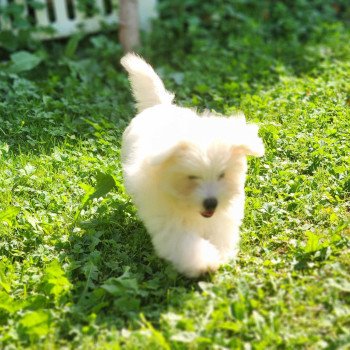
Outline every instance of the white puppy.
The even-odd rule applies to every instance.
[[[190,277],[195,277],[208,271],[215,271],[223,263],[234,257],[238,248],[239,230],[244,212],[244,185],[247,168],[246,155],[262,156],[264,152],[263,142],[258,136],[258,129],[256,125],[247,124],[242,114],[228,118],[209,115],[199,115],[193,110],[172,104],[174,96],[166,90],[162,82],[149,64],[135,54],[128,54],[122,58],[121,63],[128,72],[139,113],[125,130],[122,143],[122,158],[125,186],[137,206],[139,214],[151,236],[154,247],[159,256],[171,262],[177,270]]]

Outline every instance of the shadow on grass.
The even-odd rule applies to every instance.
[[[98,59],[85,59],[86,71],[81,72],[79,66],[84,64],[77,59],[68,61],[61,58],[66,64],[61,63],[54,67],[46,67],[38,68],[29,74],[9,74],[0,72],[0,142],[9,145],[10,152],[14,154],[49,154],[53,148],[58,147],[66,142],[73,144],[78,140],[97,139],[103,136],[104,132],[114,130],[121,132],[125,128],[128,119],[132,114],[132,100],[126,75],[111,65],[107,67],[98,65]]]
[[[89,327],[89,320],[94,319],[94,323],[108,329],[139,328],[142,319],[141,314],[155,326],[159,324],[160,315],[170,308],[182,307],[182,301],[187,298],[194,290],[198,290],[198,280],[190,280],[180,275],[167,263],[156,256],[150,238],[141,222],[137,220],[129,202],[120,201],[112,204],[113,212],[99,213],[95,219],[79,223],[74,229],[62,259],[69,262],[70,280],[73,287],[71,292],[72,300],[69,323]],[[94,326],[90,327],[91,334],[94,334]],[[202,279],[206,280],[210,277],[205,275]]]

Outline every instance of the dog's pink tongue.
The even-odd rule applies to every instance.
[[[215,210],[209,210],[201,212],[201,214],[203,217],[210,218],[212,215],[213,217],[214,211]]]

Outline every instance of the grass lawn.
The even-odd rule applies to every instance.
[[[248,120],[259,123],[267,152],[262,159],[250,159],[247,186],[246,214],[242,230],[241,249],[236,263],[223,266],[218,273],[195,280],[190,280],[176,273],[172,267],[156,257],[147,234],[123,188],[119,155],[121,134],[133,115],[134,109],[126,74],[117,63],[123,53],[112,35],[102,34],[84,39],[53,43],[38,47],[31,55],[32,66],[21,67],[20,57],[4,55],[0,70],[0,346],[5,349],[120,349],[350,349],[350,36],[349,27],[341,21],[311,27],[308,38],[288,36],[264,36],[260,31],[268,27],[247,14],[248,22],[237,32],[216,24],[215,17],[205,28],[198,20],[203,15],[193,12],[185,17],[156,23],[154,33],[145,38],[143,53],[164,77],[167,87],[177,93],[177,102],[182,105],[213,109],[226,115],[238,110],[244,111]],[[168,36],[171,30],[185,30],[176,33],[178,40]],[[228,11],[221,6],[215,15],[220,16]],[[169,6],[161,8],[164,17],[170,11]]]

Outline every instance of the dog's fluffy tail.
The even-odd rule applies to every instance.
[[[138,110],[140,112],[147,108],[160,104],[171,104],[175,96],[166,90],[162,81],[150,65],[145,62],[142,58],[132,53],[127,53],[121,60],[122,66],[126,69],[129,74],[129,78],[131,83],[133,94],[135,98]]]

